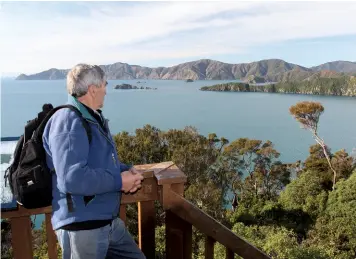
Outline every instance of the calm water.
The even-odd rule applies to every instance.
[[[105,106],[103,110],[106,117],[110,118],[110,125],[113,133],[117,133],[123,130],[133,133],[136,128],[149,124],[153,125],[163,130],[174,128],[182,128],[187,125],[195,126],[203,135],[214,132],[219,136],[223,136],[231,141],[241,137],[245,137],[272,141],[279,152],[283,161],[290,162],[300,159],[304,159],[308,154],[308,147],[315,142],[309,132],[302,129],[289,113],[288,108],[299,101],[312,100],[321,102],[325,106],[325,111],[320,120],[320,134],[334,151],[344,147],[349,153],[356,145],[356,98],[338,97],[324,97],[300,95],[267,94],[263,93],[235,93],[203,92],[198,90],[201,86],[217,84],[222,81],[197,81],[189,84],[183,81],[153,80],[146,80],[144,84],[136,84],[137,80],[114,80],[109,82]],[[24,123],[35,116],[45,101],[57,105],[65,103],[67,99],[65,81],[27,81],[3,80],[1,88],[1,136],[14,136],[22,134]],[[143,86],[157,87],[159,90],[114,90],[113,86],[122,82]]]
[[[215,132],[219,137],[223,136],[231,141],[241,137],[245,137],[263,140],[271,140],[281,155],[281,159],[285,162],[293,162],[300,159],[304,160],[308,155],[308,147],[315,143],[310,133],[302,129],[289,113],[289,107],[300,101],[308,100],[319,101],[324,105],[325,110],[320,119],[320,134],[333,151],[343,148],[350,153],[356,146],[356,98],[340,97],[327,97],[300,95],[292,95],[257,93],[235,93],[203,92],[198,90],[201,86],[217,84],[225,81],[196,81],[190,84],[184,81],[158,80],[139,80],[147,83],[137,84],[137,80],[113,80],[109,82],[104,110],[104,115],[110,119],[109,123],[113,133],[117,133],[124,130],[134,134],[135,129],[150,124],[164,130],[175,128],[181,129],[188,125],[194,126],[204,135]],[[65,103],[67,98],[64,80],[56,81],[25,81],[3,80],[1,86],[1,137],[21,135],[26,121],[36,116],[43,103],[51,103],[56,106]],[[113,86],[120,83],[128,83],[140,86],[158,87],[158,90],[114,90]]]

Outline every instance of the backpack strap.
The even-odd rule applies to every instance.
[[[60,109],[64,108],[68,108],[75,112],[79,117],[81,120],[83,126],[87,133],[87,134],[89,142],[90,144],[92,140],[92,134],[91,129],[88,123],[84,118],[81,113],[75,106],[67,104],[68,105],[64,105],[58,106],[54,108],[48,112],[38,128],[34,134],[37,134],[37,136],[42,136],[45,127],[48,121],[54,113]]]

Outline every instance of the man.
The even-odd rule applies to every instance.
[[[43,141],[46,152],[47,164],[49,168],[54,168],[55,172],[53,179],[52,224],[62,249],[63,259],[136,258],[145,258],[128,232],[122,221],[118,216],[120,206],[121,192],[134,192],[141,186],[142,176],[138,171],[120,162],[117,155],[116,148],[107,123],[100,110],[103,106],[107,82],[103,70],[98,66],[93,66],[85,64],[78,64],[68,73],[67,78],[68,103],[76,107],[88,122],[92,132],[92,140],[90,144],[84,127],[78,115],[72,110],[65,108],[58,110],[49,120],[44,130]]]

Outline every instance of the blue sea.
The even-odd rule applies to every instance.
[[[243,137],[272,141],[280,153],[282,162],[294,162],[298,160],[304,160],[308,155],[309,146],[315,143],[310,132],[300,128],[299,124],[295,120],[289,113],[289,107],[300,101],[316,101],[321,102],[325,109],[320,118],[319,133],[333,152],[343,148],[351,154],[356,146],[356,98],[346,97],[317,96],[285,94],[251,93],[205,92],[199,90],[201,86],[206,86],[233,81],[197,81],[190,83],[180,80],[109,80],[105,102],[104,115],[110,120],[109,124],[113,133],[117,133],[125,130],[133,134],[136,128],[142,127],[146,124],[150,124],[162,130],[166,130],[174,128],[182,129],[186,126],[195,126],[201,134],[215,133],[220,137],[224,137],[231,141]],[[35,117],[44,103],[51,103],[55,106],[65,103],[67,99],[65,80],[47,81],[20,81],[7,79],[1,81],[1,137],[21,136],[26,121]],[[158,90],[115,90],[114,86],[123,83],[127,83],[141,87],[154,87]],[[10,147],[2,148],[2,155],[8,151]],[[44,218],[37,217],[36,223]],[[6,166],[5,159],[1,169]]]

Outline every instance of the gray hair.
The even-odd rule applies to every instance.
[[[88,86],[93,85],[99,87],[106,81],[106,77],[104,72],[99,66],[95,65],[81,64],[77,64],[68,72],[67,77],[67,90],[69,94],[78,97],[85,95],[88,91]]]

